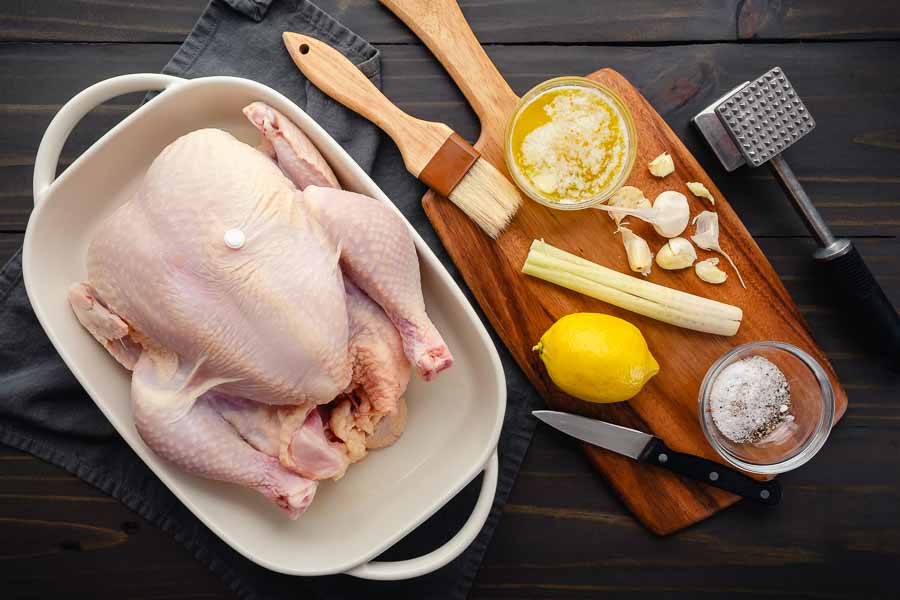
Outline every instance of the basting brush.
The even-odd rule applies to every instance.
[[[405,113],[384,96],[360,70],[334,48],[314,38],[291,32],[284,32],[283,40],[295,64],[314,85],[340,103],[376,124],[392,138],[399,148],[408,171],[440,195],[447,198],[458,207],[490,237],[495,238],[506,228],[520,206],[521,197],[517,189],[505,176],[486,160],[481,159],[480,153],[445,124],[417,119]]]

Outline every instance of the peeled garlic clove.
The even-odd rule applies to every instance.
[[[736,273],[742,286],[746,289],[746,286],[739,271],[730,256],[720,247],[718,238],[719,234],[718,218],[717,213],[709,211],[703,211],[694,218],[695,234],[690,238],[700,248],[717,252],[726,258]]]
[[[608,202],[608,206],[630,208],[650,208],[651,204],[640,189],[632,186],[623,186],[611,196]],[[610,219],[613,219],[618,227],[627,216],[618,212],[609,212]]]
[[[671,157],[667,152],[663,152],[649,163],[648,167],[652,175],[662,178],[670,174],[675,171],[674,163]]]
[[[700,279],[708,283],[715,284],[720,284],[727,280],[727,274],[717,267],[719,260],[718,258],[710,258],[705,260],[697,262],[694,266],[695,272]]]
[[[701,198],[705,198],[709,200],[715,206],[715,200],[710,191],[706,187],[703,183],[699,182],[687,182],[686,185],[694,196]]]
[[[626,227],[620,227],[619,230],[621,234],[626,253],[631,270],[646,276],[651,272],[653,256],[646,241]]]
[[[692,244],[686,238],[676,237],[668,241],[659,251],[656,256],[656,263],[662,268],[668,270],[674,270],[686,268],[691,266],[697,258],[696,252]]]
[[[685,195],[675,191],[666,191],[658,195],[653,204],[654,214],[652,224],[657,233],[664,237],[671,238],[679,236],[686,229],[690,216],[690,209]]]
[[[557,191],[558,183],[558,179],[556,175],[552,173],[541,173],[534,178],[533,183],[538,190],[546,194],[551,194]]]

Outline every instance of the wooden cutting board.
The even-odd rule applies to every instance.
[[[454,205],[429,191],[422,200],[425,212],[488,319],[534,387],[552,409],[573,412],[654,433],[673,449],[722,462],[705,440],[698,420],[697,399],[701,380],[713,362],[734,346],[757,340],[777,340],[800,346],[823,364],[836,390],[836,421],[846,411],[847,397],[826,357],[811,336],[800,313],[770,263],[708,175],[655,110],[623,76],[607,68],[587,75],[617,92],[631,112],[637,129],[638,156],[628,184],[640,188],[649,199],[670,188],[688,196],[692,216],[703,210],[715,210],[719,214],[721,246],[733,257],[748,287],[745,291],[724,259],[719,264],[730,276],[720,287],[704,283],[690,270],[667,272],[654,265],[649,281],[739,306],[744,310],[743,324],[735,337],[723,337],[689,331],[652,320],[520,273],[531,242],[537,238],[605,266],[628,272],[625,251],[608,215],[597,210],[554,211],[527,199],[509,228],[495,241],[487,237]],[[631,402],[596,406],[570,397],[553,385],[532,346],[559,317],[579,311],[610,313],[639,326],[662,369]],[[503,157],[503,131],[518,99],[478,44],[454,1],[381,0],[422,38],[457,82],[481,120],[482,132],[475,145],[484,158],[506,173]],[[739,497],[586,444],[583,450],[635,516],[656,534],[669,534],[709,516],[737,501]],[[673,157],[677,171],[662,180],[652,176],[645,165],[665,150]],[[648,225],[630,218],[634,231],[648,240],[654,253],[665,242]],[[717,200],[715,207],[689,193],[686,181],[702,181]],[[718,255],[698,249],[699,259]]]

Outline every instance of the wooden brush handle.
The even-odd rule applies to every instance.
[[[417,178],[454,132],[447,125],[418,119],[407,114],[394,105],[357,67],[339,52],[327,44],[312,37],[286,31],[282,36],[286,47],[295,64],[314,85],[335,100],[376,124],[390,136],[398,146],[408,170]]]
[[[519,97],[514,93],[485,52],[472,31],[455,0],[378,0],[403,21],[428,47],[445,68],[462,91],[481,121],[482,137],[487,136],[486,129],[497,140],[503,140],[506,122],[497,115],[509,115]]]

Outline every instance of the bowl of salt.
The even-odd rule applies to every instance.
[[[826,373],[814,358],[800,348],[781,342],[765,341],[746,344],[735,348],[720,358],[710,367],[700,387],[699,400],[699,413],[702,429],[711,446],[731,465],[750,473],[773,475],[795,469],[810,460],[823,446],[830,432],[834,417],[834,392]]]

